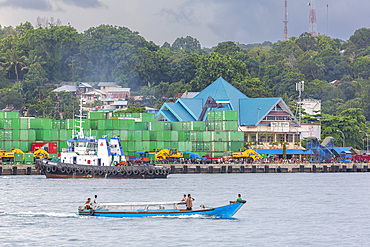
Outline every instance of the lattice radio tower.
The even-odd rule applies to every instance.
[[[309,32],[310,32],[312,36],[317,36],[317,28],[316,15],[315,0],[311,0],[311,3],[307,4],[310,6],[309,17]]]
[[[289,40],[288,39],[288,32],[287,27],[288,19],[287,21],[288,16],[287,7],[287,0],[285,0],[285,20],[283,21],[284,25],[284,32],[283,41]]]

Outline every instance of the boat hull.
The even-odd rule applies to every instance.
[[[168,217],[191,216],[203,216],[208,217],[227,218],[231,218],[245,203],[245,201],[241,201],[243,202],[233,203],[228,205],[212,208],[207,208],[199,210],[183,210],[179,209],[169,210],[146,210],[130,211],[108,210],[91,209],[83,210],[79,210],[79,215],[84,216],[107,217],[118,217],[122,218],[129,217]]]
[[[58,162],[51,161],[47,160],[36,160],[36,168],[40,169],[44,175],[48,178],[57,178],[61,179],[74,178],[97,178],[120,179],[142,179],[167,178],[167,176],[170,172],[170,168],[142,164],[144,165],[124,166],[99,166],[83,165],[69,164]]]

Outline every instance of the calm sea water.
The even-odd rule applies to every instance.
[[[302,246],[370,246],[370,173],[348,173],[322,174],[296,173],[294,174],[214,174],[170,175],[166,180],[116,180],[96,179],[92,180],[72,179],[65,180],[47,179],[42,176],[0,176],[0,246],[7,246],[124,246]],[[248,203],[231,219],[216,219],[192,217],[126,218],[107,218],[81,217],[77,215],[77,207],[84,204],[87,198],[97,194],[100,202],[149,201],[180,200],[184,193],[191,193],[195,199],[194,208],[198,208],[201,204],[212,206],[227,204],[229,200],[235,200],[239,192]]]

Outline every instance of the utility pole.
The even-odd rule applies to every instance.
[[[302,82],[297,82],[296,85],[296,92],[297,90],[299,94],[298,97],[298,103],[297,101],[299,112],[299,125],[301,125],[301,110],[302,104],[301,95],[304,90],[304,81],[300,81]]]
[[[339,132],[343,135],[343,147],[345,147],[345,136],[343,132],[339,130],[336,131]]]
[[[367,132],[360,130],[359,131],[359,132],[364,133],[366,135],[367,143],[367,150],[366,154],[370,153],[369,152],[368,145],[368,136]]]

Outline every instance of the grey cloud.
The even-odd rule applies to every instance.
[[[48,0],[34,0],[30,1],[18,0],[6,0],[2,2],[1,1],[0,6],[5,7],[9,7],[26,9],[39,10],[44,11],[48,11],[52,10],[52,6],[49,2]]]
[[[87,8],[97,8],[106,7],[106,5],[100,1],[98,0],[62,0],[63,3],[70,5],[74,5],[78,7]]]
[[[160,10],[159,15],[161,18],[165,20],[165,22],[170,24],[173,23],[180,23],[184,25],[188,25],[192,26],[196,25],[197,21],[197,19],[194,14],[194,11],[192,6],[188,4],[181,4],[178,8],[174,9],[175,8],[164,8]]]

